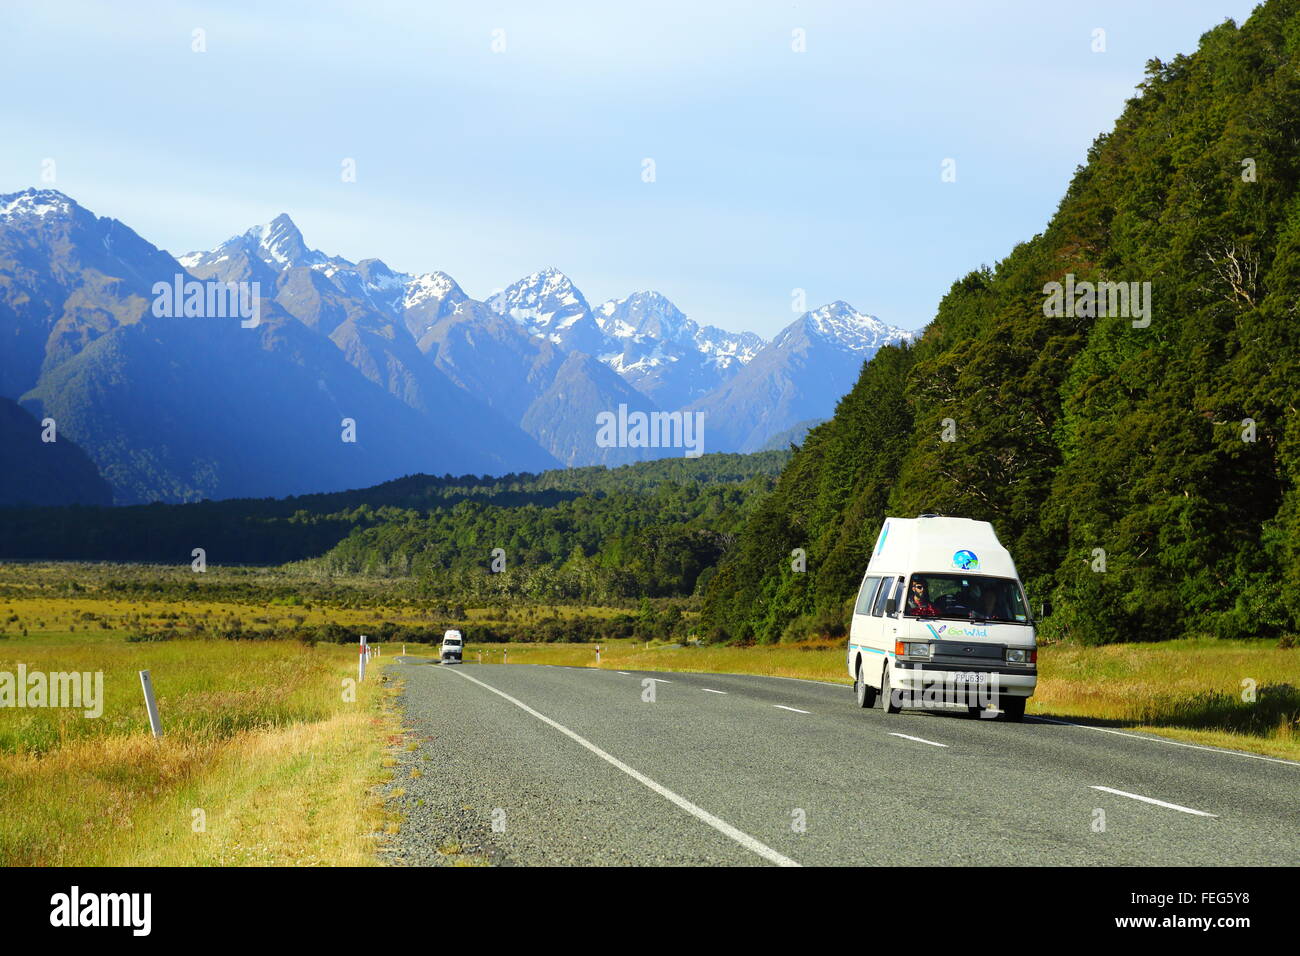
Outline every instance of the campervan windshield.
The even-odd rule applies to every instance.
[[[1019,583],[1012,579],[975,575],[943,573],[918,573],[911,576],[904,611],[905,616],[970,620],[973,614],[975,620],[1013,624],[1029,624],[1030,620]]]

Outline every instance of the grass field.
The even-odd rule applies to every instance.
[[[372,861],[375,837],[389,823],[378,797],[364,797],[383,780],[382,755],[397,739],[397,716],[385,710],[379,670],[346,699],[344,681],[355,677],[356,653],[352,647],[275,642],[178,641],[155,643],[112,642],[99,631],[83,635],[56,632],[0,643],[0,671],[86,671],[103,673],[103,713],[91,720],[81,710],[0,708],[0,865],[361,864]],[[137,673],[150,669],[165,735],[158,741],[150,735]]]
[[[546,605],[449,608],[412,599],[402,580],[340,577],[324,583],[301,572],[267,568],[212,568],[198,575],[183,566],[0,562],[0,641],[74,634],[79,644],[98,638],[118,642],[126,632],[141,635],[219,630],[230,625],[265,632],[283,632],[332,624],[374,632],[383,623],[418,628],[472,627],[483,624],[520,624],[554,618],[568,620],[577,617],[613,618],[628,609],[569,605]]]

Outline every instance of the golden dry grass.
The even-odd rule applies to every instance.
[[[349,648],[281,642],[176,641],[160,644],[105,643],[0,646],[0,670],[13,671],[18,659],[35,669],[104,671],[105,709],[99,720],[58,709],[0,709],[0,865],[235,865],[360,864],[372,860],[373,836],[385,823],[380,799],[371,793],[381,779],[380,758],[395,742],[396,716],[381,708],[382,662],[376,662],[350,702],[343,683],[355,675],[355,653]],[[142,667],[151,669],[164,728],[161,741],[149,735],[137,673]],[[195,833],[195,808],[204,811],[205,828]]]

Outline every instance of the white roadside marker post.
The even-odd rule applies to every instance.
[[[503,664],[508,663],[508,650],[503,649]]]
[[[367,656],[367,637],[363,634],[360,638],[359,653],[359,672],[358,680],[363,682],[365,675],[366,664]]]
[[[139,675],[145,699],[145,703],[152,734],[156,738],[161,738],[163,733],[149,670],[140,670]]]
[[[599,667],[601,660],[601,649],[599,645],[596,645],[596,663]]]

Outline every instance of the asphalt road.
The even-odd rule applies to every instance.
[[[1185,745],[1150,736],[1027,718],[1021,725],[946,713],[861,711],[848,687],[768,677],[530,666],[440,665],[400,659],[390,674],[405,682],[403,702],[418,748],[402,754],[395,787],[407,821],[385,853],[391,863],[416,865],[475,860],[511,865],[1001,865],[1295,865],[1300,862],[1300,763]],[[647,681],[653,682],[654,700],[645,700]]]

